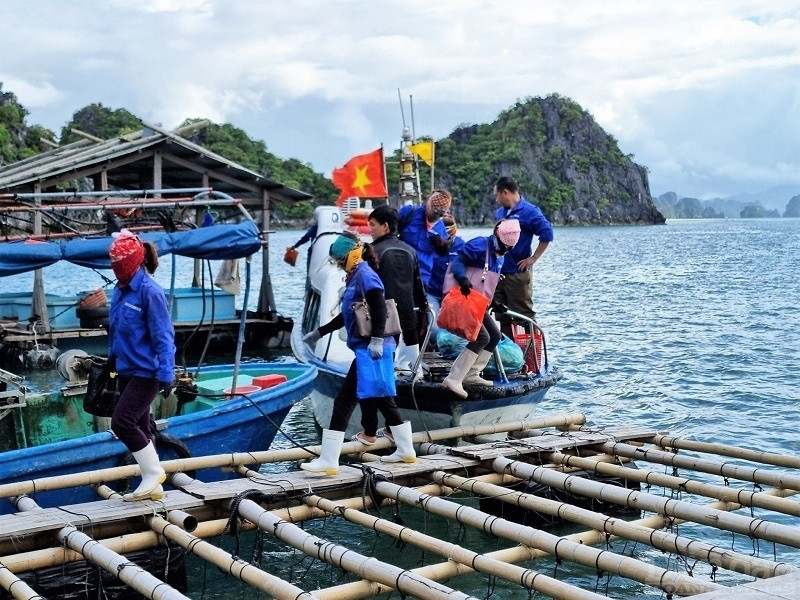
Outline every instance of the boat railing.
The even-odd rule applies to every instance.
[[[528,329],[528,340],[523,352],[524,356],[527,357],[532,345],[536,342],[537,332],[541,338],[542,344],[541,361],[539,354],[534,350],[533,356],[535,369],[538,375],[543,375],[549,365],[547,353],[546,337],[543,329],[531,318],[511,310],[506,310],[503,315],[523,322]],[[495,348],[495,358],[503,381],[507,381],[498,350]]]
[[[421,368],[423,354],[428,345],[430,338],[432,329],[430,325],[426,328],[426,332],[422,343],[420,346],[420,351],[412,368],[412,379],[416,378],[420,368]],[[430,317],[429,324],[436,323],[436,314],[432,306],[428,303],[426,311]]]

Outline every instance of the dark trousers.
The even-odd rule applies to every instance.
[[[478,353],[482,350],[493,352],[501,339],[501,333],[493,317],[492,318],[487,311],[484,316],[480,331],[475,341],[467,344],[466,348],[473,352]]]
[[[401,333],[403,341],[406,346],[411,346],[416,345],[420,343],[419,333],[417,327],[410,327],[412,328],[402,329]]]
[[[155,379],[139,377],[120,377],[121,394],[113,413],[111,421],[111,429],[131,452],[137,452],[145,448],[153,439],[150,427],[150,407],[159,390],[159,382]]]
[[[340,431],[346,431],[348,423],[356,406],[360,404],[362,415],[361,423],[365,434],[371,437],[376,435],[378,422],[377,413],[379,409],[384,418],[387,426],[396,426],[403,422],[393,397],[380,397],[358,400],[356,394],[356,365],[354,360],[351,364],[342,386],[335,399],[329,429]]]

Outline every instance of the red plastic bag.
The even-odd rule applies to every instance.
[[[480,293],[473,291],[467,296],[463,295],[459,287],[452,287],[443,299],[440,312],[437,318],[437,325],[453,334],[466,339],[471,342],[477,339],[485,313],[490,301],[487,297]]]

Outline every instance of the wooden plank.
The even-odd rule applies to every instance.
[[[515,456],[521,456],[546,452],[559,451],[613,441],[644,439],[654,434],[654,430],[637,427],[620,427],[597,431],[579,431],[559,433],[555,434],[551,433],[534,437],[493,442],[482,444],[452,448],[450,452],[455,455],[482,461],[493,459],[502,456],[508,457]]]
[[[121,498],[116,498],[54,508],[46,508],[36,511],[0,515],[0,540],[8,539],[46,531],[56,530],[68,525],[78,527],[86,525],[134,518],[174,509],[186,510],[203,506],[203,501],[179,490],[167,491],[161,501],[124,502]]]

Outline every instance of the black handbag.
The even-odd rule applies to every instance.
[[[113,370],[114,366],[109,360],[93,356],[88,378],[87,387],[83,402],[83,410],[88,413],[99,417],[111,417],[120,395],[118,374]]]

